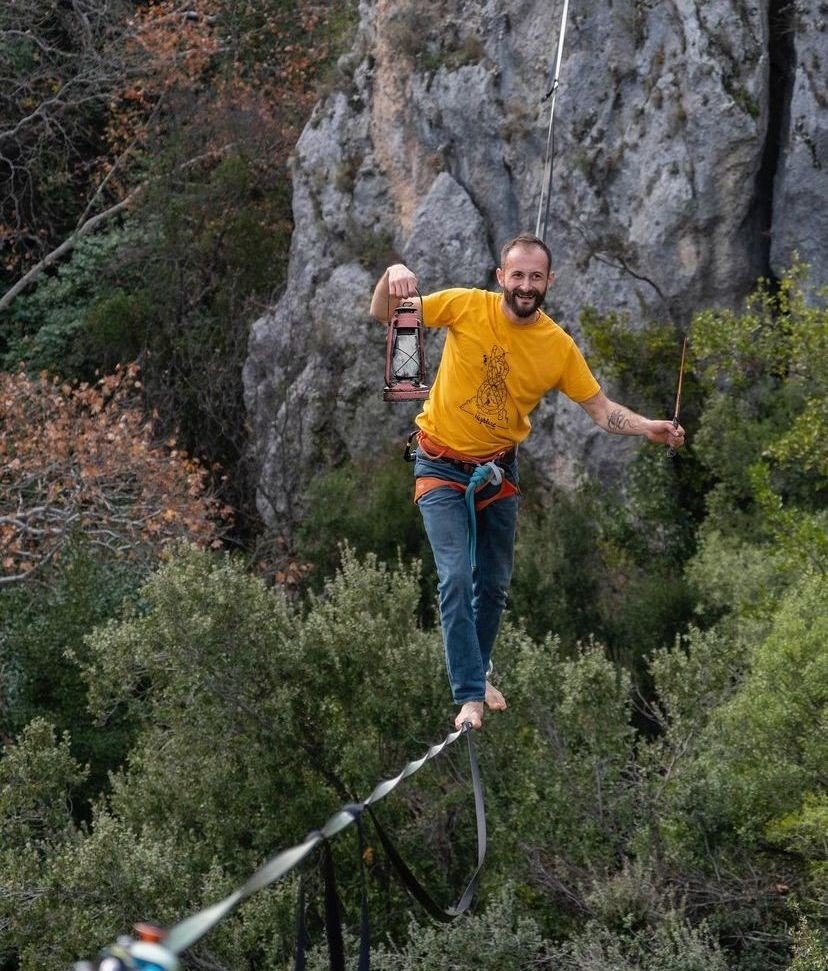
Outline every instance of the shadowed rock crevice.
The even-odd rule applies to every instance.
[[[763,275],[769,279],[775,278],[771,263],[771,247],[774,213],[774,192],[781,158],[789,138],[791,119],[791,104],[796,68],[796,52],[794,42],[796,23],[795,3],[790,0],[770,0],[768,8],[768,81],[767,126],[754,197],[747,222],[748,230],[756,240]]]

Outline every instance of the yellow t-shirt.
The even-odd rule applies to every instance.
[[[527,324],[513,324],[502,311],[500,292],[455,288],[428,295],[423,298],[423,323],[428,327],[447,327],[446,341],[435,382],[416,423],[426,433],[452,449],[474,455],[487,455],[525,440],[531,429],[529,415],[549,390],[560,390],[575,402],[585,401],[601,389],[573,339],[542,311],[538,320]]]

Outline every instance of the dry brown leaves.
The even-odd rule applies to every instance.
[[[160,442],[141,408],[139,367],[133,363],[93,384],[61,384],[44,376],[34,380],[23,373],[0,373],[0,586],[29,577],[59,555],[71,537],[80,536],[95,547],[115,555],[150,560],[172,542],[183,539],[202,546],[220,546],[233,512],[211,494],[209,470],[178,447],[174,437]]]

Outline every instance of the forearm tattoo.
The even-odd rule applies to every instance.
[[[612,433],[623,434],[625,430],[631,426],[631,421],[622,410],[615,410],[609,414],[607,424],[608,431]]]

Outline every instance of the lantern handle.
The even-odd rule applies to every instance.
[[[415,292],[420,302],[420,319],[424,327],[425,325],[424,313],[423,308],[423,298],[418,288],[415,288]],[[387,324],[390,325],[393,314],[390,304],[391,302],[390,292],[388,296],[387,314],[388,320]],[[405,301],[401,301],[397,306],[395,310],[402,306]]]

